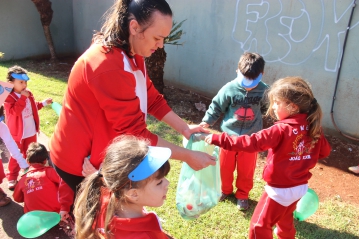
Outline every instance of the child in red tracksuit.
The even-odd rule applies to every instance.
[[[6,123],[8,126],[11,134],[23,155],[26,159],[26,151],[29,144],[33,142],[37,142],[37,134],[39,131],[39,117],[38,112],[42,107],[52,103],[52,99],[48,98],[42,102],[36,102],[33,95],[27,88],[27,82],[29,78],[26,70],[19,66],[16,65],[9,68],[7,78],[8,82],[13,84],[13,90],[6,99],[4,104],[6,117]],[[20,169],[18,163],[11,157],[8,164],[9,173],[7,174],[8,184],[8,188],[12,191],[15,187]]]
[[[105,158],[99,171],[89,175],[85,179],[82,183],[77,195],[74,209],[76,238],[81,239],[94,238],[121,239],[144,238],[169,239],[163,231],[159,219],[155,213],[146,211],[145,206],[154,207],[160,207],[164,202],[168,190],[169,182],[165,177],[171,169],[168,160],[171,155],[171,149],[162,147],[151,147],[148,140],[134,137],[136,136],[125,135],[117,137],[114,141],[106,150]]]
[[[268,150],[267,162],[263,171],[263,178],[267,184],[251,218],[249,234],[249,239],[264,239],[273,238],[272,228],[276,225],[276,233],[279,239],[294,239],[296,232],[293,222],[293,213],[300,198],[307,192],[308,182],[312,174],[308,171],[313,168],[319,159],[326,157],[330,154],[331,148],[322,131],[321,126],[322,110],[314,96],[308,83],[299,77],[286,77],[275,82],[271,87],[268,94],[270,105],[267,114],[278,120],[272,127],[260,131],[251,135],[233,136],[223,133],[219,135],[214,134],[206,137],[205,141],[219,146],[229,150],[255,152]]]
[[[32,142],[29,146],[27,152],[27,160],[30,165],[30,167],[26,173],[22,176],[15,188],[13,195],[14,200],[18,202],[24,202],[24,213],[36,210],[55,212],[60,213],[62,220],[65,220],[69,216],[70,208],[73,202],[74,194],[71,188],[64,182],[62,180],[53,168],[45,165],[49,157],[48,152],[45,146],[41,144]]]

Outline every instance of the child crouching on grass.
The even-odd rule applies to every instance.
[[[293,221],[293,213],[300,198],[306,194],[308,187],[308,181],[311,177],[309,170],[313,168],[319,159],[326,157],[330,154],[331,148],[322,131],[321,124],[322,113],[321,108],[314,96],[308,83],[299,77],[286,77],[275,82],[270,88],[268,94],[270,105],[267,114],[278,120],[272,127],[260,131],[251,135],[231,136],[225,133],[206,136],[205,141],[229,150],[251,152],[268,151],[267,162],[263,172],[263,178],[266,183],[265,189],[253,213],[250,224],[249,239],[264,239],[273,238],[273,226],[277,227],[276,233],[279,239],[294,239],[296,232]]]
[[[107,148],[105,158],[101,167],[98,173],[94,173],[86,177],[82,183],[76,198],[74,211],[75,219],[76,239],[103,238],[119,238],[123,239],[142,238],[168,239],[167,235],[163,232],[157,215],[153,212],[147,212],[144,206],[155,207],[160,207],[164,202],[168,190],[169,182],[165,177],[171,168],[168,160],[171,155],[171,150],[167,148],[149,146],[149,141],[143,139],[139,139],[134,136],[120,136]]]
[[[73,202],[74,194],[70,187],[63,181],[52,167],[45,165],[49,157],[48,151],[45,146],[39,143],[31,143],[28,148],[27,153],[27,160],[30,165],[28,170],[21,178],[15,188],[13,196],[14,200],[18,202],[24,202],[24,213],[37,210],[61,213],[61,220],[65,221],[69,215],[70,208]]]

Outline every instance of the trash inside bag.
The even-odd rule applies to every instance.
[[[215,206],[216,206],[221,195],[221,185],[219,159],[218,161],[219,147],[205,143],[197,134],[193,134],[188,142],[184,139],[184,146],[188,149],[198,151],[205,152],[216,157],[216,166],[210,166],[198,171],[193,170],[187,163],[183,162],[177,187],[176,200],[176,205],[181,217],[187,220],[193,220],[205,213]]]

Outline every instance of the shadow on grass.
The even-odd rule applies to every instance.
[[[299,238],[312,239],[358,239],[358,236],[347,232],[344,232],[326,228],[323,228],[315,224],[303,221],[299,222],[300,221],[295,221],[295,225],[297,232],[296,236]]]

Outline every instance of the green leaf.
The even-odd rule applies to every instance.
[[[187,21],[185,20],[187,19],[183,20],[179,23],[173,22],[173,26],[171,31],[169,35],[164,39],[164,43],[166,44],[175,45],[183,45],[183,43],[178,43],[177,39],[178,40],[179,40],[185,32],[182,32],[184,31],[180,29],[184,21]]]

